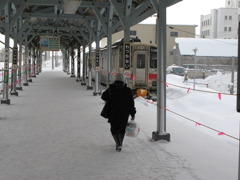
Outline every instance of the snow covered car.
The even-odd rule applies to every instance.
[[[169,73],[177,75],[184,76],[185,74],[185,68],[181,66],[171,65],[172,66],[168,66],[166,70],[168,74]]]

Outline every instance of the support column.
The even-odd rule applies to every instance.
[[[107,41],[107,86],[108,88],[110,84],[112,79],[111,80],[112,67],[111,69],[112,65],[112,35],[111,28],[108,28]]]
[[[81,81],[80,75],[81,69],[81,67],[80,62],[81,64],[80,59],[81,52],[80,49],[80,45],[77,49],[77,77],[76,81],[78,82]]]
[[[55,67],[58,67],[58,51],[55,51]]]
[[[54,70],[54,51],[52,51],[52,70]]]
[[[25,74],[24,81],[23,85],[25,86],[28,86],[28,71],[29,73],[28,68],[28,52],[27,39],[27,35],[25,41],[25,46],[24,61],[24,67],[23,65]]]
[[[112,26],[113,18],[113,13],[114,9],[112,5],[109,7],[108,18],[108,25],[106,30],[107,36],[107,79],[106,77],[107,81],[106,84],[108,88],[112,80],[112,75],[111,77],[112,73],[112,36],[113,30]]]
[[[63,68],[62,66],[63,69],[63,72],[66,72],[66,51],[64,47],[61,51],[62,53]]]
[[[70,65],[69,67],[70,62],[69,57],[70,59],[70,50],[68,48],[67,53],[67,73],[69,76],[70,72]]]
[[[22,19],[23,18],[19,17],[19,26],[20,32],[18,38],[19,36],[19,54],[18,58],[19,56],[18,61],[18,73],[17,82],[16,89],[18,90],[22,90],[22,67],[23,69],[22,64],[22,49],[23,41],[22,34],[23,36],[22,31]]]
[[[82,81],[81,85],[84,85],[85,87],[86,83],[85,81],[86,79],[86,59],[85,48],[86,48],[84,44],[83,49],[83,69],[82,73],[83,71],[82,77]]]
[[[92,39],[90,35],[89,49],[88,64],[88,83],[87,90],[92,90],[93,89],[92,84]]]
[[[124,46],[123,52],[124,62],[124,71],[125,81],[127,85],[131,88],[133,87],[131,86],[130,85],[130,78],[132,73],[131,70],[131,58],[130,53],[131,53],[130,36],[130,17],[131,7],[132,1],[125,1],[125,5],[124,3],[125,9],[124,26],[124,42],[123,46]]]
[[[13,54],[12,69],[11,84],[11,90],[10,94],[13,95],[18,96],[18,92],[16,91],[17,75],[17,69],[18,69],[17,65],[18,53],[18,49],[17,44],[15,47],[15,44],[13,50]]]
[[[36,51],[35,47],[31,50],[33,50],[32,58],[33,56],[32,60],[33,58],[32,63],[33,64],[32,67],[33,65],[32,72],[32,77],[36,78]]]
[[[69,77],[76,77],[75,74],[75,61],[74,56],[75,54],[73,46],[71,49],[71,76]]]
[[[240,58],[240,43],[239,45],[240,41],[240,17],[238,20],[238,54],[237,63],[238,61],[237,66],[238,64],[237,69],[237,73],[238,71],[237,76],[237,96],[236,109],[239,114],[240,111],[240,72],[239,74],[240,70],[240,62],[239,64],[240,60],[239,62]],[[238,180],[240,180],[240,142],[239,144],[239,151],[238,156],[239,154],[238,163]],[[240,139],[240,135],[239,133],[239,137]]]
[[[20,37],[19,51],[19,55],[18,68],[18,72],[17,85],[16,89],[18,90],[22,90],[22,82],[21,84],[22,80],[22,38]],[[22,34],[19,35],[22,36]]]
[[[123,54],[124,52],[123,58],[124,56],[124,74],[126,83],[130,88],[129,84],[130,82],[131,72],[132,74],[131,69],[131,63],[130,65],[131,61],[130,56],[131,51],[130,38],[130,27],[127,22],[125,25],[124,32],[124,49]]]
[[[10,94],[13,95],[18,96],[18,92],[16,91],[17,77],[17,73],[18,65],[17,67],[18,59],[18,52],[17,37],[17,25],[16,23],[13,30],[14,32],[14,45],[12,53],[13,54],[12,59],[12,69],[11,84],[11,90]]]
[[[67,52],[65,48],[63,51],[63,60],[64,72],[67,73]]]
[[[157,80],[158,78],[157,87],[157,106],[158,104],[157,111],[157,131],[156,131],[152,133],[152,137],[155,141],[160,140],[165,140],[170,141],[170,134],[166,132],[166,109],[165,111],[166,105],[166,87],[164,83],[166,82],[166,8],[167,8],[166,4],[166,0],[158,0],[158,9],[157,15],[158,13],[157,22],[157,46],[158,50],[157,57],[158,61],[157,62]]]
[[[98,25],[98,29],[96,39],[96,43],[95,58],[95,91],[93,93],[94,96],[99,95],[101,95],[101,91],[99,87],[100,87],[100,67],[99,56],[100,50],[99,46],[100,36],[100,29],[101,27],[99,22]]]
[[[40,68],[39,70],[40,64],[40,51],[38,48],[36,51],[36,75],[39,75]]]
[[[65,51],[64,53],[65,49],[63,49],[65,48],[61,49],[62,57],[62,63],[63,61],[62,68],[63,72],[65,72]]]
[[[32,77],[31,79],[32,75],[32,64],[31,60],[32,56],[32,48],[29,49],[29,54],[28,59],[29,57],[28,62],[28,68],[29,66],[28,70],[29,74],[27,75],[29,75],[28,80],[28,82],[32,82]]]
[[[48,59],[48,53],[50,52],[46,51],[45,52],[44,61],[47,61]],[[50,55],[49,56],[50,58]]]
[[[40,53],[40,60],[39,69],[39,73],[43,72],[42,71],[42,68],[43,64],[42,57],[43,51],[38,52]]]
[[[8,91],[9,85],[8,87],[9,77],[9,39],[10,35],[9,20],[9,3],[7,3],[4,9],[5,17],[5,27],[4,25],[5,33],[5,51],[4,68],[4,76],[3,93],[3,99],[1,100],[1,104],[10,104],[10,99],[8,97]]]
[[[240,113],[240,72],[239,74],[240,70],[240,43],[239,45],[240,41],[240,17],[238,20],[238,56],[237,63],[238,61],[237,72],[238,72],[237,75],[237,104],[236,102],[237,108],[236,107],[238,113],[239,111]],[[240,180],[240,170],[239,172],[239,180]],[[240,151],[239,153],[239,158],[240,156]],[[240,163],[239,165],[239,170],[240,168]],[[240,147],[240,142],[239,145]]]

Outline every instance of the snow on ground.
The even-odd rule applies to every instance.
[[[217,74],[215,75],[210,76],[203,80],[202,79],[198,79],[199,84],[200,83],[202,82],[208,84],[208,87],[215,90],[219,92],[225,93],[229,93],[230,92],[229,87],[229,85],[232,85],[231,80],[232,82],[232,73],[228,72],[228,73],[217,72]],[[234,85],[234,94],[236,94],[237,90],[237,72],[235,72],[234,75],[233,79]]]
[[[167,131],[171,136],[171,142],[159,141],[155,142],[151,141],[151,133],[156,130],[156,115],[157,106],[141,98],[135,100],[137,111],[136,120],[140,126],[141,130],[137,138],[125,138],[122,153],[114,151],[114,143],[109,130],[109,124],[99,114],[104,103],[99,96],[93,96],[93,91],[87,91],[85,87],[76,82],[75,78],[71,78],[63,72],[61,66],[52,71],[50,67],[45,67],[40,75],[33,79],[33,83],[19,92],[19,97],[10,96],[11,105],[1,105],[0,128],[0,178],[6,180],[94,180],[131,180],[217,180],[237,179],[238,169],[238,141],[226,136],[219,136],[216,132],[201,126],[197,126],[192,122],[167,111]],[[172,111],[178,113],[196,121],[236,137],[239,138],[239,122],[240,116],[236,111],[236,97],[223,95],[220,101],[217,94],[199,92],[191,90],[187,93],[187,89],[179,88],[169,84],[174,84],[191,88],[192,84],[183,83],[182,77],[173,75],[167,75],[167,108]],[[212,91],[212,89],[196,85],[197,89]]]
[[[185,87],[191,88],[187,94],[188,89],[178,88],[174,87],[170,85],[167,89],[167,108],[175,112],[185,116],[200,123],[204,124],[211,127],[223,132],[227,133],[235,137],[239,138],[239,126],[240,114],[236,112],[236,95],[221,95],[219,99],[218,91],[208,88],[196,85],[197,90],[209,91],[209,93],[205,92],[197,91],[192,90],[192,84],[183,83],[183,78],[179,76],[172,75],[168,75],[167,82]],[[205,83],[207,82],[210,86],[215,87],[222,90],[222,92],[228,93],[227,82],[225,76],[228,76],[228,74],[224,75],[223,74],[217,75],[207,78]],[[180,80],[177,83],[176,80]],[[210,93],[214,91],[216,93]],[[181,121],[186,121],[185,119]]]

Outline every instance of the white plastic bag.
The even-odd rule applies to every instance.
[[[132,137],[136,137],[139,133],[140,129],[138,125],[135,121],[131,120],[132,121],[129,121],[126,127],[126,136]]]

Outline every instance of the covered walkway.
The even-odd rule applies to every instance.
[[[151,142],[150,140],[154,125],[150,130],[144,125],[148,119],[142,108],[148,108],[136,101],[136,105],[138,113],[136,118],[141,124],[141,132],[137,138],[126,138],[124,144],[122,152],[116,152],[114,149],[114,143],[109,131],[109,126],[105,119],[99,116],[103,103],[99,96],[93,96],[92,91],[87,91],[86,86],[82,86],[76,82],[76,78],[71,78],[60,70],[44,70],[40,75],[33,79],[33,83],[19,92],[19,97],[11,96],[11,105],[1,105],[0,126],[0,179],[7,180],[188,180],[233,179],[237,177],[237,169],[233,169],[223,175],[220,173],[233,161],[228,158],[232,155],[227,153],[222,157],[215,157],[210,147],[206,150],[202,149],[198,149],[199,144],[204,145],[204,140],[212,141],[213,146],[218,146],[220,143],[213,138],[195,131],[188,127],[188,132],[183,132],[175,131],[176,128],[185,129],[185,125],[175,121],[173,126],[170,119],[169,125],[169,129],[172,133],[174,143],[159,142]],[[189,157],[184,155],[184,149],[192,148],[191,158],[202,155],[202,162],[189,163]],[[186,142],[184,135],[198,133],[201,138],[197,141]],[[212,168],[211,173],[205,174],[205,169]],[[229,152],[230,147],[226,145],[225,151]]]

